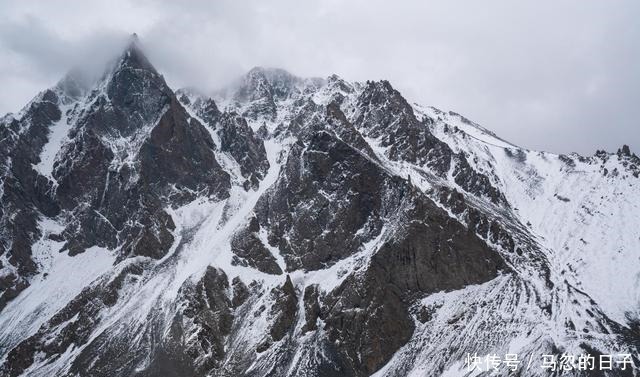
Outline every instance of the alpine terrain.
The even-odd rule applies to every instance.
[[[337,76],[304,79],[278,69],[254,68],[230,86],[208,95],[192,89],[172,90],[146,57],[135,36],[99,79],[93,81],[74,69],[54,87],[38,94],[21,112],[0,117],[0,376],[8,376],[434,376],[638,376],[640,345],[640,160],[626,145],[613,154],[601,150],[592,156],[560,155],[519,148],[456,113],[410,103],[387,81],[348,82]],[[584,355],[596,357],[593,370],[555,371],[544,366],[543,355]],[[516,354],[520,363],[485,366],[484,356]],[[602,368],[600,355],[613,355],[613,368]],[[484,361],[469,369],[470,354]]]

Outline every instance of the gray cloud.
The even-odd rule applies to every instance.
[[[71,65],[103,59],[121,44],[123,36],[137,31],[153,62],[174,87],[194,85],[206,90],[219,87],[255,65],[282,67],[300,76],[326,76],[334,72],[350,80],[389,79],[409,100],[459,112],[517,144],[534,149],[591,154],[598,148],[614,150],[624,143],[640,150],[640,109],[636,104],[640,96],[640,71],[636,68],[640,53],[640,25],[634,18],[640,7],[634,0],[606,2],[581,0],[521,2],[503,0],[471,1],[407,1],[392,5],[380,0],[299,2],[294,0],[273,2],[253,1],[115,1],[104,3],[75,1],[24,2],[0,5],[0,82],[0,112],[16,111],[38,91],[53,84]]]

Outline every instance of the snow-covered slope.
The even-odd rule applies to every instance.
[[[0,120],[0,224],[0,372],[8,376],[336,376],[509,375],[506,364],[494,371],[465,369],[469,353],[479,355],[517,353],[524,362],[513,375],[554,375],[540,366],[542,354],[632,354],[637,365],[640,339],[640,184],[640,159],[627,149],[587,157],[530,151],[514,145],[455,113],[409,103],[387,82],[350,83],[334,75],[325,79],[301,79],[282,70],[255,68],[231,86],[209,96],[188,88],[172,92],[134,40],[98,81],[81,89],[73,85],[72,75],[35,98],[21,113]],[[616,367],[604,375],[630,375]]]
[[[575,154],[563,155],[526,150],[507,143],[481,128],[454,114],[441,114],[442,120],[433,126],[433,133],[453,148],[470,154],[478,169],[495,178],[495,182],[514,208],[518,218],[549,252],[548,256],[557,273],[598,302],[609,316],[619,322],[624,322],[631,318],[639,318],[640,256],[638,248],[640,244],[639,224],[640,218],[638,175],[638,159],[628,151],[619,150],[615,155],[601,152],[586,158]],[[456,128],[461,132],[445,132],[446,126]]]

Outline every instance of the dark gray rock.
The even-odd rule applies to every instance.
[[[263,179],[269,169],[269,165],[263,141],[256,137],[244,118],[235,113],[224,113],[221,117],[218,124],[218,133],[220,140],[220,149],[224,152],[229,153],[239,164],[242,176],[247,179],[248,183],[251,188],[255,189],[259,186],[259,182]]]
[[[287,275],[285,282],[281,287],[275,288],[271,293],[273,300],[273,304],[270,309],[271,325],[269,331],[272,341],[280,341],[285,335],[291,331],[296,320],[296,315],[298,303],[298,300],[296,292],[289,275]]]
[[[21,291],[29,285],[28,278],[37,272],[37,267],[32,259],[31,246],[41,235],[37,225],[40,215],[55,216],[61,210],[53,198],[52,184],[48,179],[38,174],[32,167],[40,162],[40,154],[48,139],[49,127],[60,120],[59,99],[55,92],[48,90],[39,94],[24,111],[24,116],[18,121],[12,117],[4,118],[0,126],[0,255],[7,254],[7,261],[19,272],[6,277],[3,285],[0,289],[0,310]]]
[[[329,104],[326,109],[327,121],[331,130],[343,141],[359,151],[365,154],[370,158],[374,160],[378,160],[370,146],[362,136],[348,120],[346,116],[342,111],[338,103],[334,101]]]
[[[141,167],[141,183],[147,186],[159,196],[167,197],[174,205],[186,202],[195,198],[194,192],[220,199],[228,197],[228,191],[230,187],[229,176],[220,166],[216,160],[213,151],[215,147],[210,135],[203,125],[193,118],[189,119],[186,112],[173,96],[170,108],[162,117],[140,149],[139,156]]]
[[[356,150],[325,131],[313,134],[307,145],[300,143],[293,146],[288,159],[276,183],[270,192],[259,200],[256,210],[260,225],[269,230],[269,241],[272,246],[278,247],[286,262],[288,271],[303,268],[309,270],[324,268],[357,251],[362,243],[374,237],[381,229],[383,216],[390,210],[396,193],[386,187],[385,177],[378,166]]]
[[[445,177],[453,166],[454,180],[461,188],[477,196],[490,198],[491,202],[505,204],[506,201],[500,191],[492,185],[488,177],[473,169],[463,154],[455,154],[449,146],[432,135],[427,126],[435,120],[426,117],[420,121],[416,118],[412,108],[406,100],[386,81],[368,82],[358,99],[357,114],[354,124],[364,135],[373,138],[380,139],[381,145],[388,148],[388,157],[394,160],[402,160],[420,165],[425,165],[434,171],[437,176]]]
[[[502,271],[509,271],[501,257],[473,232],[467,229],[449,216],[421,193],[409,191],[397,218],[390,222],[394,227],[394,232],[372,257],[372,262],[364,273],[351,275],[323,301],[325,328],[333,342],[337,342],[343,365],[355,375],[364,376],[372,374],[388,361],[395,352],[409,340],[414,330],[414,323],[408,309],[414,299],[436,291],[460,289],[470,284],[478,284],[493,279]]]
[[[232,306],[235,308],[245,303],[249,297],[250,293],[246,285],[236,276],[232,281],[233,295],[232,302]]]
[[[111,248],[122,246],[123,256],[140,255],[158,258],[165,254],[173,242],[174,223],[163,208],[169,204],[176,206],[192,200],[200,194],[220,199],[227,198],[230,185],[229,175],[223,171],[214,156],[214,144],[207,130],[197,120],[190,118],[162,78],[148,62],[136,45],[132,44],[122,56],[113,73],[107,76],[107,94],[93,93],[95,99],[92,106],[82,114],[67,146],[65,156],[55,165],[54,176],[59,184],[56,197],[72,219],[63,235],[67,242],[65,247],[74,255],[93,245]],[[113,138],[130,138],[129,143],[139,143],[139,150],[114,149]]]
[[[275,258],[263,243],[258,235],[260,228],[257,218],[252,217],[249,222],[249,226],[241,230],[234,235],[231,241],[231,250],[236,256],[232,262],[237,265],[250,266],[257,269],[262,272],[270,274],[279,275],[283,273]]]
[[[336,359],[345,371],[346,375],[363,376],[371,375],[389,360],[395,351],[407,342],[413,333],[414,325],[401,298],[401,292],[386,281],[384,276],[371,270],[364,279],[359,279],[352,274],[341,286],[332,292],[325,303],[326,307],[331,308],[324,314],[326,325],[324,330],[328,332],[329,340],[335,344],[339,355]]]
[[[319,301],[319,290],[317,285],[310,285],[305,288],[303,297],[305,313],[305,323],[302,329],[303,332],[313,331],[317,329],[317,321],[321,315],[321,307]]]

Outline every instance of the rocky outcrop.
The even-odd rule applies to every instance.
[[[28,278],[37,272],[37,266],[32,259],[31,246],[41,235],[38,223],[40,215],[55,216],[61,210],[54,199],[52,183],[33,168],[40,162],[40,154],[47,141],[49,127],[60,120],[62,115],[59,107],[60,99],[54,91],[48,90],[38,95],[24,110],[20,120],[10,117],[3,118],[0,124],[0,255],[8,265],[0,265],[0,290],[0,310],[21,291],[28,286]]]
[[[295,324],[298,301],[297,295],[294,286],[288,274],[285,281],[285,282],[281,287],[274,289],[271,293],[274,297],[272,306],[270,310],[270,314],[272,318],[271,327],[270,325],[269,333],[273,341],[279,341],[291,330],[293,325]]]
[[[248,226],[235,234],[231,241],[231,250],[235,255],[232,263],[237,265],[250,266],[262,272],[270,274],[279,275],[283,273],[274,256],[263,243],[259,236],[260,226],[256,217],[252,217],[249,222]]]
[[[176,91],[176,95],[181,103],[186,107],[193,109],[196,115],[206,123],[204,124],[214,128],[222,114],[214,100],[192,89],[181,89]]]
[[[340,139],[362,153],[366,154],[370,159],[377,160],[376,156],[370,145],[366,141],[360,133],[349,121],[337,102],[334,101],[328,104],[326,108],[326,114],[328,126]]]
[[[420,122],[416,117],[410,105],[387,81],[368,82],[358,99],[357,107],[354,124],[365,136],[379,140],[380,145],[387,148],[388,157],[393,160],[402,160],[421,166],[426,166],[443,178],[452,170],[452,175],[459,186],[466,191],[480,197],[486,197],[495,203],[506,203],[504,197],[485,175],[473,169],[463,154],[455,154],[448,145],[437,138],[429,131],[429,125],[435,121],[428,117],[424,117]]]
[[[314,134],[306,145],[301,142],[294,145],[276,183],[271,191],[257,203],[257,215],[260,225],[269,230],[269,243],[274,247],[278,247],[286,262],[288,271],[302,268],[309,270],[324,268],[347,256],[354,254],[363,243],[377,235],[382,227],[382,219],[395,201],[398,194],[387,188],[384,175],[380,174],[379,167],[354,149],[325,131]]]
[[[283,285],[272,289],[270,293],[272,304],[269,310],[268,315],[270,325],[268,329],[268,333],[255,350],[260,353],[267,351],[273,342],[277,342],[283,339],[286,335],[291,333],[296,322],[296,318],[298,302],[297,294],[289,275],[288,274]]]
[[[240,167],[241,174],[246,180],[243,185],[247,191],[250,188],[256,189],[268,171],[269,165],[263,141],[257,138],[252,130],[247,124],[246,120],[235,113],[224,113],[220,118],[218,125],[218,133],[220,140],[220,147],[221,151],[228,153],[236,160]]]
[[[320,294],[319,289],[317,285],[310,285],[305,288],[303,298],[304,305],[305,323],[303,327],[302,326],[302,331],[305,332],[317,330],[317,322],[321,315],[322,314],[319,300],[320,298]]]
[[[428,118],[422,122],[417,120],[410,105],[386,80],[378,82],[368,82],[358,99],[354,124],[365,136],[376,139],[380,138],[381,146],[389,148],[388,154],[391,159],[400,160],[421,164],[426,164],[438,174],[446,174],[450,169],[452,152],[449,147],[431,134],[426,126],[430,120]]]
[[[231,301],[226,293],[229,287],[229,283],[226,274],[222,271],[209,267],[202,278],[195,287],[187,285],[183,289],[186,306],[174,319],[174,323],[171,327],[176,334],[164,342],[170,344],[172,340],[180,342],[165,348],[173,349],[176,354],[185,354],[194,368],[194,375],[202,375],[214,369],[219,367],[225,356],[225,337],[230,333],[232,324],[234,319]],[[167,370],[167,363],[158,358],[157,372]],[[184,373],[182,369],[173,367],[177,374]],[[146,373],[153,375],[153,368]]]
[[[348,370],[352,370],[354,375],[370,375],[387,362],[397,349],[406,343],[414,332],[414,320],[407,310],[414,299],[437,291],[459,289],[468,285],[486,282],[509,270],[502,258],[474,233],[451,218],[422,194],[408,188],[402,205],[396,212],[394,217],[386,221],[393,230],[371,259],[371,263],[364,273],[351,275],[323,301],[327,309],[322,315],[330,338],[342,345],[340,352]]]
[[[196,120],[188,117],[184,110],[174,97],[171,101],[169,109],[162,117],[140,149],[138,156],[141,168],[140,178],[142,183],[148,186],[158,196],[168,199],[172,204],[177,205],[191,200],[200,195],[221,199],[228,197],[228,191],[230,187],[229,176],[219,165],[213,153],[215,146],[208,131]],[[191,174],[183,174],[187,170]]]

